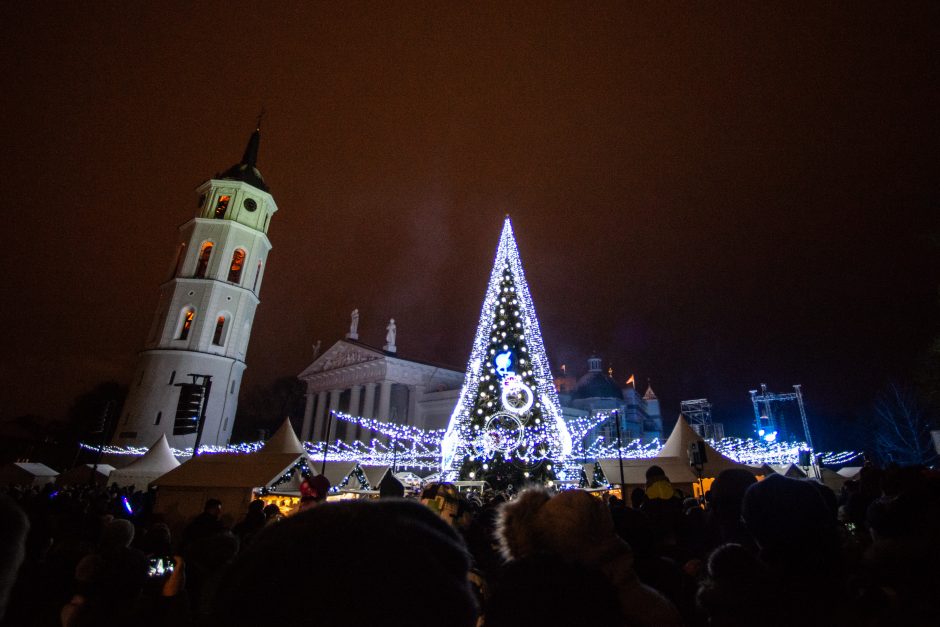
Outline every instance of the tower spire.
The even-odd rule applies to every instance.
[[[254,169],[257,163],[260,140],[260,125],[251,135],[245,149],[240,165],[248,166]]]
[[[260,143],[260,124],[264,114],[264,109],[258,116],[256,128],[250,136],[240,162],[215,177],[221,179],[242,181],[266,192],[270,191],[257,167],[258,156]]]

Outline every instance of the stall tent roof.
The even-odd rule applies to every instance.
[[[45,476],[56,476],[60,473],[42,463],[28,462],[16,462],[14,465],[34,476],[40,477]]]
[[[653,465],[661,467],[672,483],[691,483],[697,481],[697,476],[689,464],[688,455],[688,445],[695,441],[704,440],[689,425],[685,418],[680,414],[675,427],[664,445],[655,457],[638,459],[623,459],[623,468],[624,482],[629,485],[646,484],[646,470]],[[756,469],[728,458],[705,442],[707,461],[704,466],[703,477],[714,477],[727,468],[744,468],[753,473]],[[615,459],[603,459],[599,462],[609,482],[616,485],[620,482],[620,461]]]
[[[113,471],[108,481],[122,485],[140,485],[144,481],[148,483],[181,465],[179,461],[174,457],[170,450],[165,434],[151,446],[145,454],[126,466]]]
[[[152,482],[154,486],[181,487],[252,488],[268,486],[282,476],[290,468],[302,459],[306,459],[312,471],[316,469],[294,433],[289,421],[285,420],[281,427],[257,452],[245,454],[229,453],[204,454],[194,457]]]
[[[237,487],[251,488],[267,486],[279,478],[305,455],[286,453],[258,453],[249,454],[226,453],[204,454],[194,457],[150,483],[156,486],[179,487]]]
[[[179,466],[180,463],[172,453],[164,433],[150,448],[145,454],[118,471],[146,473],[159,472],[167,472]]]
[[[307,452],[297,437],[294,431],[289,419],[285,419],[279,428],[264,445],[260,451],[262,453],[288,453],[301,454]]]
[[[40,477],[54,477],[58,476],[58,472],[42,463],[30,462],[15,462],[6,466],[5,470],[25,476]]]

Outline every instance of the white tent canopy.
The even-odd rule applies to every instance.
[[[127,466],[113,471],[109,478],[109,483],[116,483],[121,487],[134,485],[137,489],[146,490],[150,483],[156,479],[179,466],[180,462],[172,455],[165,435],[161,435],[160,439],[155,442],[145,454]]]
[[[292,427],[289,419],[286,419],[279,428],[265,443],[259,452],[264,453],[282,453],[303,454],[307,452],[297,437]]]
[[[59,473],[45,465],[40,463],[20,462],[8,464],[0,469],[0,486],[13,485],[21,485],[44,486],[45,484],[54,482]]]

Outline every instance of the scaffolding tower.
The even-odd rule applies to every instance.
[[[716,440],[724,438],[723,424],[719,423],[713,423],[711,414],[712,404],[706,399],[695,399],[680,401],[680,410],[682,414],[688,420],[691,427],[701,438]]]
[[[779,435],[785,435],[786,427],[783,417],[774,413],[774,403],[781,402],[796,402],[800,414],[805,442],[812,451],[813,445],[806,415],[800,384],[793,386],[794,391],[787,393],[775,393],[768,391],[767,385],[762,383],[759,390],[749,390],[755,415],[755,430],[759,438],[769,442],[775,441]]]

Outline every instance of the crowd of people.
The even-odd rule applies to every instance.
[[[215,625],[425,625],[497,627],[527,625],[743,626],[748,625],[934,625],[940,610],[940,475],[926,468],[877,468],[867,464],[858,479],[846,482],[839,495],[818,482],[775,475],[759,480],[744,468],[720,472],[703,502],[683,495],[656,465],[648,469],[646,486],[625,494],[529,487],[515,494],[501,492],[461,493],[450,484],[428,485],[418,499],[406,498],[394,481],[382,486],[381,498],[325,503],[322,490],[306,497],[300,512],[284,517],[278,507],[257,499],[237,521],[228,515],[222,502],[211,498],[176,538],[153,508],[155,493],[115,487],[9,488],[0,497],[0,620],[10,626]]]

